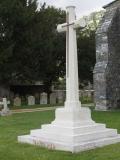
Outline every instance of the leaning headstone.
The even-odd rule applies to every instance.
[[[54,92],[50,94],[50,104],[56,104],[56,92],[55,94]]]
[[[28,99],[28,105],[35,105],[35,97],[33,96],[29,96]]]
[[[42,94],[41,92],[40,99],[40,104],[47,104],[47,95],[44,91]]]
[[[1,116],[4,116],[11,115],[11,112],[9,108],[8,109],[8,104],[10,104],[10,101],[7,101],[7,98],[3,98],[3,100],[4,101],[0,102],[0,105],[3,105],[3,108],[1,112],[0,113]]]
[[[21,98],[20,97],[16,97],[14,100],[14,106],[21,106]]]

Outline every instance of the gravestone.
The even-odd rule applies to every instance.
[[[63,92],[65,91],[59,90],[58,89],[57,95],[57,99],[59,104],[65,103],[64,102],[64,93]]]
[[[14,100],[14,106],[21,106],[21,98],[19,97],[15,97]]]
[[[40,94],[40,104],[47,104],[47,93],[44,92]]]
[[[54,92],[50,94],[50,104],[56,104],[56,93]]]
[[[84,27],[86,25],[81,24],[81,21],[75,21],[75,8],[74,6],[71,6],[67,7],[67,23],[58,26],[58,31],[66,31],[67,37],[67,46],[66,44],[67,50],[67,56],[66,60],[67,64],[66,73],[66,86],[67,90],[66,95],[66,100],[64,108],[60,108],[56,110],[55,115],[55,120],[50,124],[42,125],[42,129],[32,130],[29,135],[21,136],[17,137],[19,142],[28,143],[32,144],[37,145],[51,149],[61,150],[68,151],[74,153],[86,150],[89,150],[98,147],[104,146],[106,145],[120,142],[120,135],[118,135],[116,130],[114,129],[107,129],[104,124],[98,124],[94,122],[91,118],[91,113],[89,109],[90,108],[81,107],[81,104],[79,100],[78,76],[77,48],[76,29],[76,28],[80,27]],[[80,25],[76,25],[76,23],[78,24]]]
[[[118,101],[120,101],[120,43],[119,45],[120,39],[120,0],[116,0],[111,3],[103,7],[107,10],[106,11],[105,14],[100,23],[97,30],[96,35],[96,64],[94,70],[94,82],[95,98],[96,110],[105,110],[118,108]]]
[[[28,96],[28,105],[35,105],[35,97],[33,96]]]
[[[8,104],[10,104],[10,101],[7,101],[7,98],[3,98],[3,100],[4,101],[0,102],[0,105],[4,106],[3,107],[2,111],[0,113],[1,116],[4,116],[11,115],[11,112],[9,108],[8,109]]]

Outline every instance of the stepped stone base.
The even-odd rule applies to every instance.
[[[93,149],[97,147],[101,147],[107,145],[116,143],[120,142],[120,135],[117,134],[117,130],[115,129],[107,129],[104,124],[98,124],[94,122],[91,118],[91,114],[89,109],[87,108],[81,108],[73,111],[65,108],[61,109],[57,109],[56,111],[56,115],[55,122],[54,120],[51,124],[43,125],[42,125],[41,129],[33,130],[30,131],[30,135],[26,135],[20,136],[18,137],[18,141],[22,143],[27,143],[44,147],[51,149],[67,151],[74,153],[87,150]]]

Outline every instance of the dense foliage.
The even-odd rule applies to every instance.
[[[78,62],[79,72],[79,76],[80,84],[87,85],[89,81],[90,82],[93,83],[93,71],[95,63],[95,31],[89,31],[89,34],[85,34],[88,33],[87,29],[85,29],[82,33],[80,30],[78,40]]]
[[[55,8],[51,7],[46,7],[44,3],[40,9],[40,11],[37,10],[37,4],[35,0],[31,0],[27,5],[27,0],[22,1],[16,0],[10,1],[12,0],[2,0],[0,3],[0,81],[5,83],[28,83],[36,81],[42,81],[46,83],[51,83],[52,80],[56,80],[60,75],[61,77],[64,73],[63,66],[64,66],[65,58],[64,51],[65,53],[65,45],[64,47],[65,35],[58,35],[56,28],[57,24],[65,21],[65,12]]]
[[[49,7],[44,4],[38,9],[37,2],[36,0],[1,0],[0,3],[0,84],[18,84],[33,83],[37,81],[42,81],[46,86],[50,87],[53,81],[57,81],[58,77],[65,77],[65,34],[61,34],[57,33],[56,28],[57,28],[57,24],[65,22],[65,11],[60,10],[53,7]],[[93,68],[95,61],[95,48],[94,31],[89,31],[89,35],[84,33],[88,30],[84,30],[84,32],[78,31],[78,43],[79,65],[79,77],[81,82],[85,82],[92,81],[92,74]]]

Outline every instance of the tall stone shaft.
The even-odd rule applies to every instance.
[[[76,29],[74,29],[74,25],[70,25],[75,21],[76,17],[75,12],[75,8],[74,6],[71,6],[67,7],[67,24],[68,22],[66,41],[66,98],[65,107],[73,109],[80,108],[81,106],[79,99],[79,94],[78,77],[78,65],[77,48],[77,42],[76,33]]]

